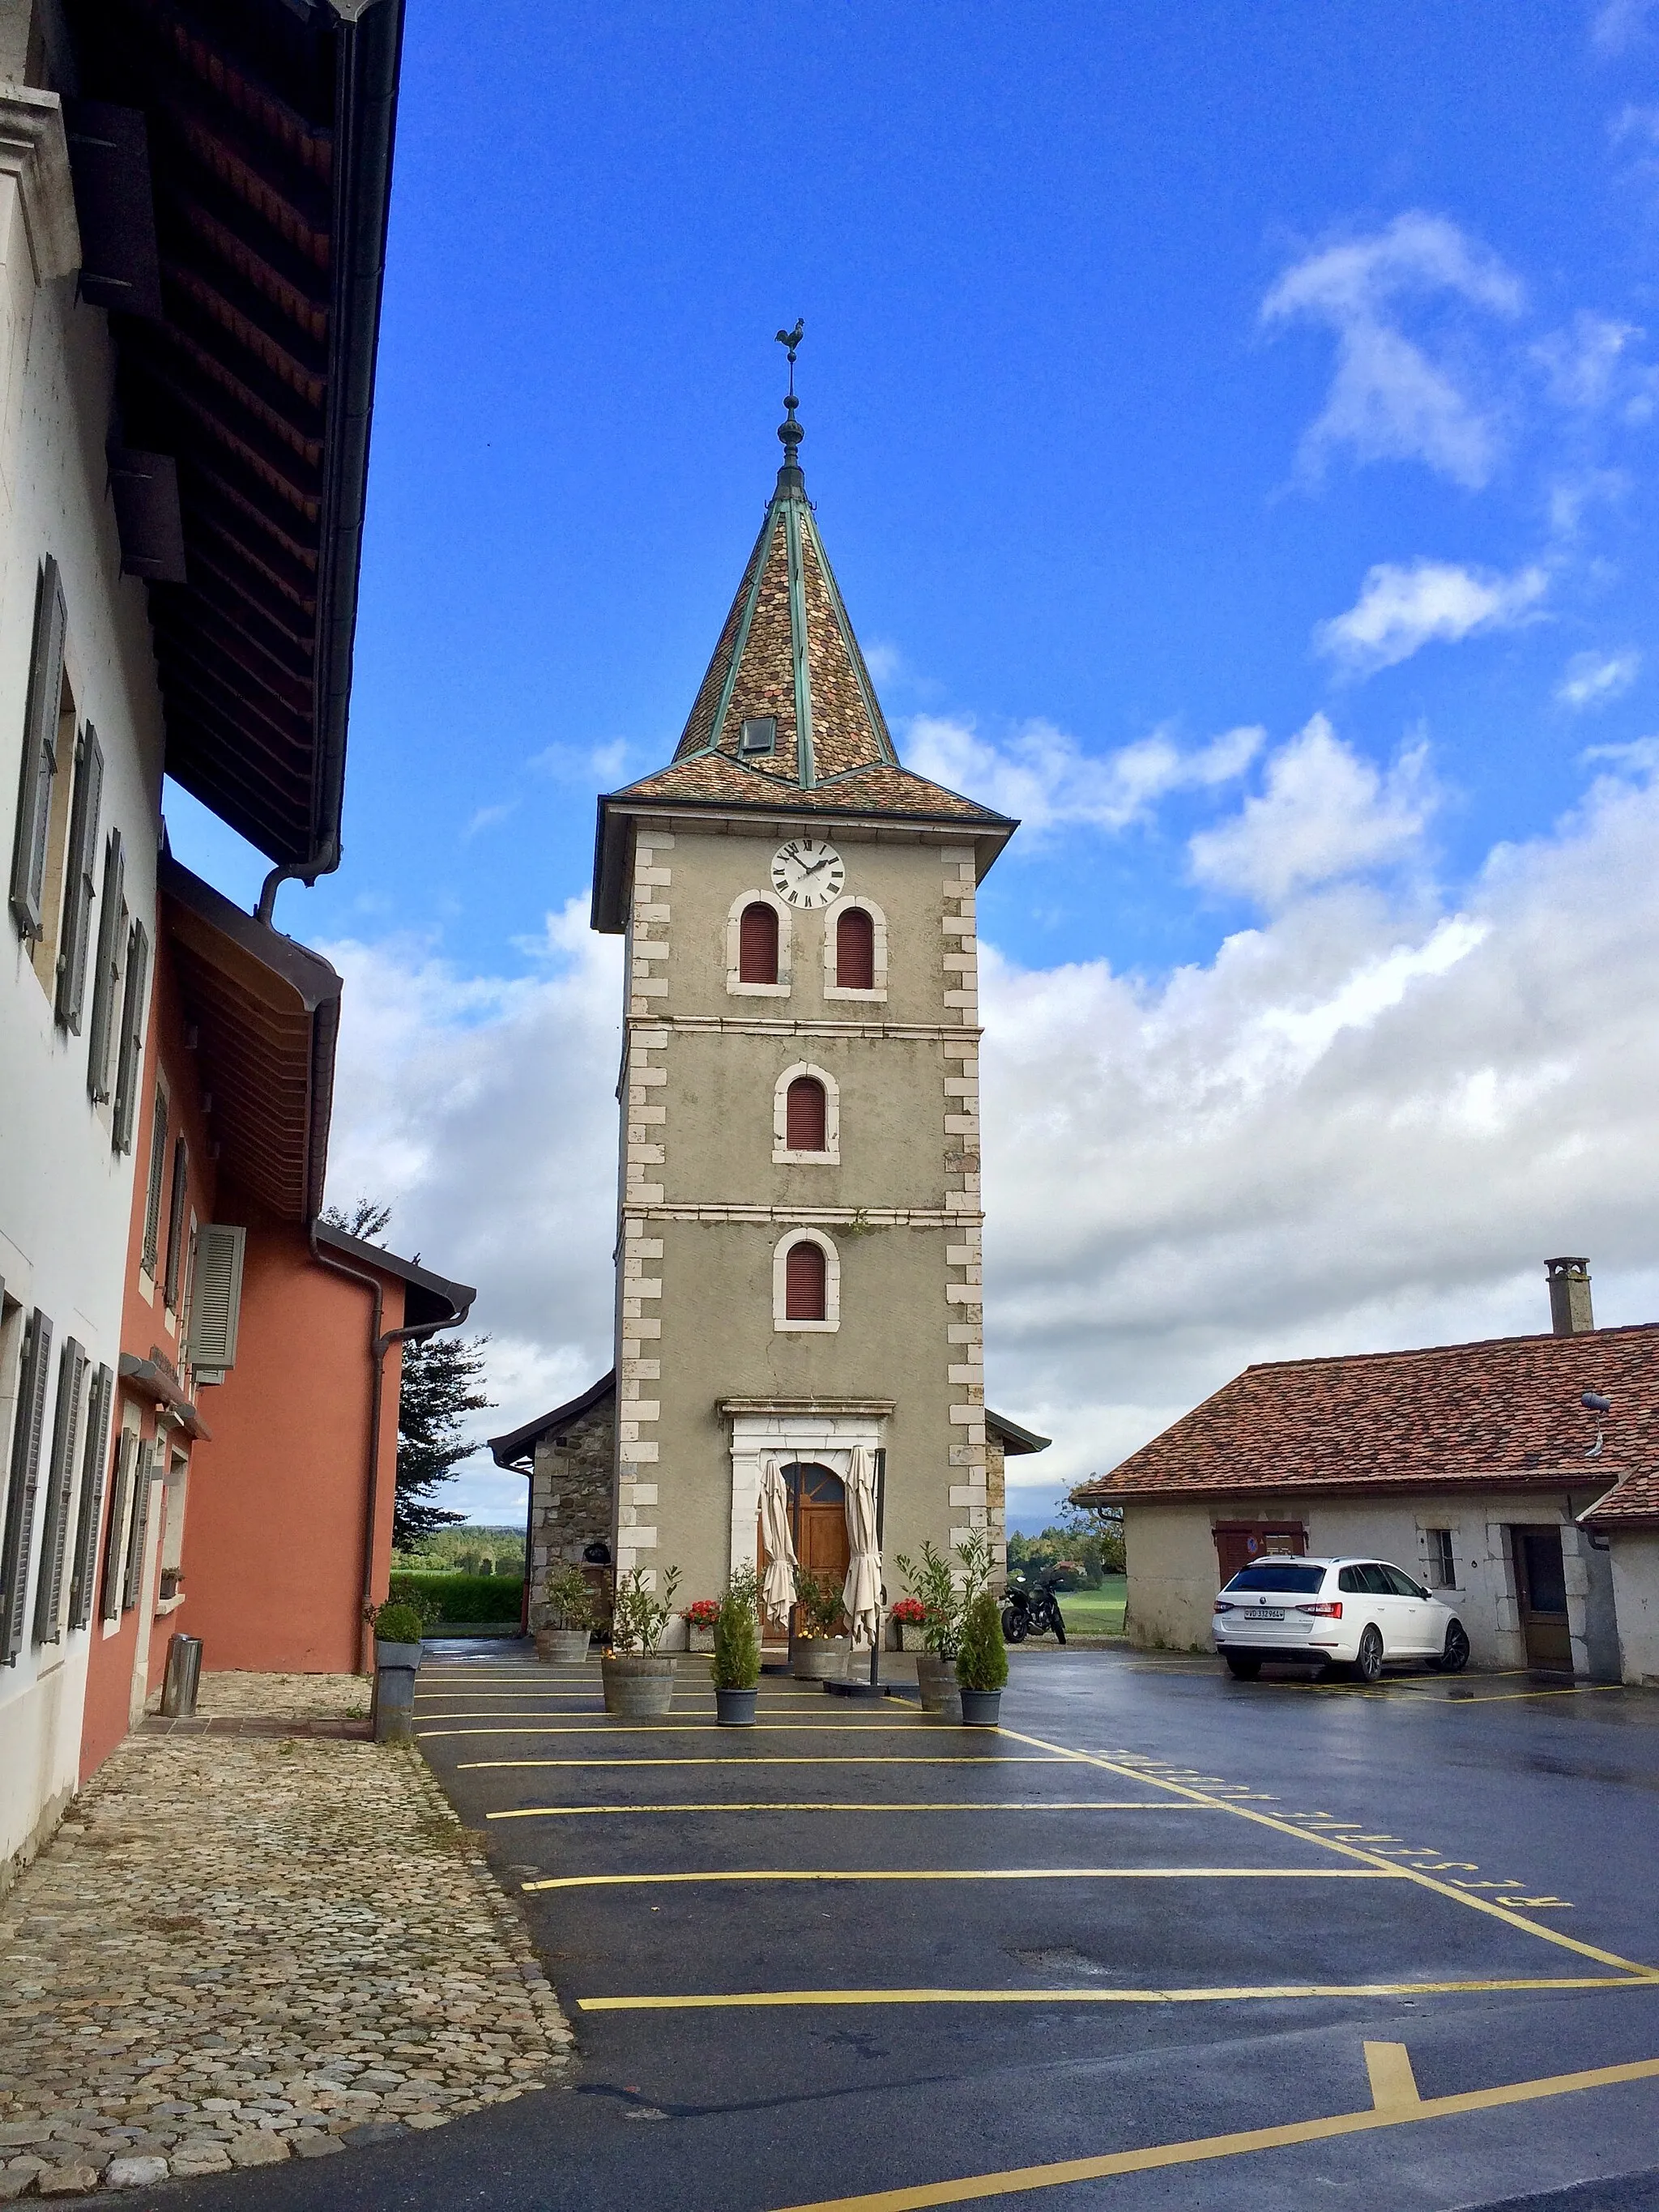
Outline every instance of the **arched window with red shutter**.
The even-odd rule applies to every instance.
[[[803,1241],[790,1246],[785,1259],[785,1319],[790,1322],[823,1322],[826,1318],[826,1257],[817,1243]]]
[[[871,914],[860,908],[847,908],[836,920],[836,982],[844,989],[872,990],[875,987],[875,926]]]
[[[747,984],[775,985],[778,981],[779,927],[776,911],[763,902],[754,901],[744,908],[738,923],[738,981]]]
[[[789,1152],[820,1153],[827,1150],[827,1103],[823,1085],[812,1076],[799,1076],[789,1085],[786,1097],[786,1145]]]

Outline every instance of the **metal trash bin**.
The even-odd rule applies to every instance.
[[[160,1710],[164,1717],[184,1717],[195,1716],[204,1646],[201,1638],[177,1632],[170,1639]]]

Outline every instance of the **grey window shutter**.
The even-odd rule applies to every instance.
[[[48,556],[39,572],[34,630],[26,716],[16,834],[11,880],[11,904],[20,931],[32,940],[42,935],[44,890],[53,781],[58,770],[58,733],[66,618],[58,563]]]
[[[41,1559],[37,1586],[33,1637],[36,1646],[60,1641],[64,1568],[76,1476],[82,1393],[88,1362],[84,1348],[75,1338],[65,1339],[60,1354],[54,1425],[42,1531]]]
[[[137,1090],[142,1071],[142,1050],[148,981],[149,941],[142,921],[133,921],[128,941],[118,1060],[113,1105],[112,1149],[123,1152],[131,1150]]]
[[[107,1434],[113,1395],[113,1375],[108,1365],[100,1365],[95,1371],[89,1398],[88,1421],[71,1577],[69,1625],[71,1630],[84,1630],[90,1620],[98,1537],[107,1464]]]
[[[242,1226],[208,1224],[198,1227],[188,1353],[199,1380],[217,1379],[235,1364],[246,1231]]]
[[[100,1617],[106,1624],[118,1621],[121,1612],[121,1567],[135,1461],[140,1443],[137,1435],[124,1426],[120,1431],[115,1488],[106,1530],[102,1567]]]
[[[87,723],[77,744],[76,769],[67,860],[63,931],[58,960],[56,1007],[58,1020],[73,1034],[80,1034],[84,1001],[92,908],[95,895],[94,879],[103,769],[101,750],[94,726]]]
[[[167,1096],[159,1085],[155,1092],[141,1261],[144,1272],[154,1279],[158,1270],[161,1199],[166,1169],[168,1113]]]
[[[88,1042],[88,1089],[94,1102],[101,1103],[109,1097],[110,1031],[118,987],[125,926],[124,899],[124,855],[119,829],[111,829],[106,846]]]
[[[153,1480],[160,1465],[157,1447],[140,1443],[136,1456],[137,1492],[122,1582],[121,1610],[129,1610],[139,1603]]]
[[[168,1310],[178,1311],[182,1272],[188,1189],[189,1154],[186,1141],[183,1136],[177,1138],[173,1153],[166,1257],[164,1303]]]
[[[26,1593],[46,1410],[46,1384],[53,1326],[49,1317],[37,1309],[28,1323],[19,1382],[3,1546],[0,1549],[0,1664],[15,1665],[22,1646]]]

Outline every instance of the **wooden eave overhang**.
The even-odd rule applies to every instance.
[[[176,460],[185,580],[147,583],[165,720],[167,772],[276,864],[308,879],[337,864],[362,535],[404,0],[368,0],[360,11],[320,0],[67,0],[82,99],[143,112],[160,279],[161,315],[112,311],[120,446]]]

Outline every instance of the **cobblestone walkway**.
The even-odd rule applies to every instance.
[[[518,1917],[417,1755],[362,1742],[211,1734],[130,1738],[87,1787],[52,1842],[0,1905],[0,2199],[67,2194],[331,2153],[426,2127],[544,2083],[562,2066],[571,2038]],[[296,1723],[344,1717],[368,1686],[352,1678],[206,1677],[202,1708],[228,1719],[278,1711]]]

